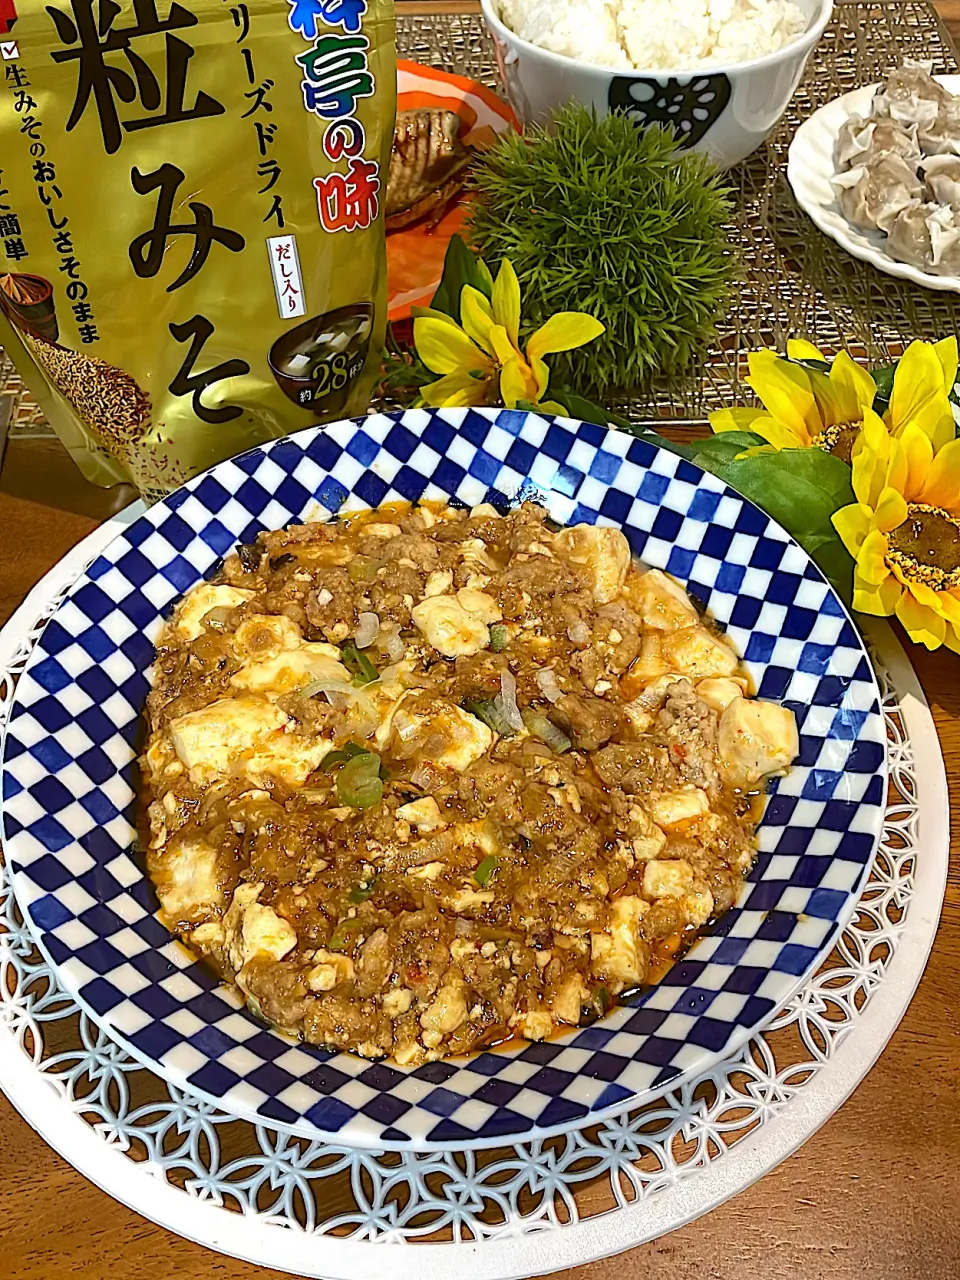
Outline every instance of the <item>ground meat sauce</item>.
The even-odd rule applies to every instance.
[[[143,762],[150,831],[148,864],[168,926],[239,987],[253,1012],[313,1043],[413,1065],[519,1036],[535,1040],[603,1015],[622,994],[654,980],[703,925],[730,907],[754,858],[755,797],[766,775],[789,766],[798,748],[791,712],[750,698],[737,656],[670,577],[634,563],[621,532],[587,525],[556,531],[536,505],[510,511],[396,506],[271,533],[231,554],[215,577],[186,596],[160,638],[148,707],[149,739]]]

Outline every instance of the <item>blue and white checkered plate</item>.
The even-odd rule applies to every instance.
[[[449,410],[374,417],[301,432],[218,465],[151,509],[115,540],[73,587],[39,640],[16,689],[3,750],[3,837],[19,903],[64,986],[96,1022],[163,1078],[248,1119],[368,1147],[491,1146],[583,1126],[602,1115],[625,1110],[729,1056],[778,1011],[831,946],[856,906],[881,831],[886,791],[885,739],[875,679],[863,644],[832,590],[804,552],[779,526],[712,476],[644,441],[586,424],[512,411]],[[406,1069],[298,1045],[254,1021],[237,997],[160,925],[154,892],[135,851],[134,765],[155,637],[177,598],[209,574],[235,543],[293,522],[387,501],[423,497],[467,504],[538,499],[560,523],[599,522],[620,527],[644,562],[672,573],[700,598],[743,656],[760,696],[790,705],[799,721],[801,756],[791,772],[773,785],[759,832],[760,856],[736,905],[657,985],[593,1025],[554,1040]]]

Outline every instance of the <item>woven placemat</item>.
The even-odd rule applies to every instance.
[[[905,57],[933,60],[935,73],[958,71],[957,50],[932,5],[921,0],[838,0],[832,21],[783,120],[763,148],[731,174],[737,208],[730,235],[743,266],[732,309],[720,326],[716,345],[706,351],[700,368],[688,379],[622,406],[638,421],[703,422],[706,412],[747,398],[741,382],[747,352],[763,346],[783,347],[788,336],[805,336],[830,355],[845,347],[857,358],[883,362],[898,355],[912,338],[937,339],[957,330],[960,295],[929,290],[886,275],[848,255],[814,227],[795,203],[785,177],[787,151],[797,125],[827,100],[881,79]],[[494,88],[499,84],[493,48],[480,16],[441,14],[397,17],[398,55],[472,77]],[[0,392],[14,392],[16,399],[10,435],[50,430],[0,350]]]

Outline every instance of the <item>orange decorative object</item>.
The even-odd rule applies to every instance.
[[[438,107],[456,113],[465,124],[460,140],[481,150],[492,143],[496,135],[511,129],[519,131],[519,124],[511,108],[486,86],[465,77],[444,73],[416,63],[402,60],[397,63],[398,89],[398,111]],[[466,197],[460,197],[447,211],[437,224],[431,226],[429,219],[387,235],[389,308],[388,317],[393,322],[409,318],[412,306],[429,304],[440,282],[447,245],[451,237],[463,226]]]

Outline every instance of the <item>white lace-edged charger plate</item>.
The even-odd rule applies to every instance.
[[[789,148],[787,176],[798,203],[820,230],[853,256],[869,263],[885,273],[933,290],[960,292],[960,277],[933,274],[894,259],[886,249],[886,234],[856,227],[842,215],[831,182],[837,171],[834,157],[836,142],[841,128],[854,115],[869,116],[873,97],[880,85],[872,85],[851,92],[829,102],[815,112],[799,127]],[[960,75],[944,75],[933,77],[951,93],[960,95]]]
[[[949,821],[945,772],[933,721],[910,664],[886,623],[872,623],[868,638],[879,682],[887,742],[890,788],[878,856],[857,908],[829,959],[803,985],[769,1026],[730,1058],[646,1107],[552,1139],[526,1142],[488,1153],[426,1150],[389,1153],[297,1138],[266,1122],[255,1126],[173,1086],[149,1071],[83,1013],[36,947],[14,897],[9,872],[0,862],[0,1086],[30,1125],[83,1175],[143,1216],[223,1254],[325,1280],[375,1280],[388,1270],[400,1280],[507,1280],[571,1267],[636,1246],[695,1219],[752,1184],[794,1151],[832,1115],[866,1075],[896,1028],[916,989],[936,932],[948,865]],[[42,630],[76,577],[143,509],[135,507],[96,530],[39,584],[0,634],[0,727],[10,712],[16,683]]]

